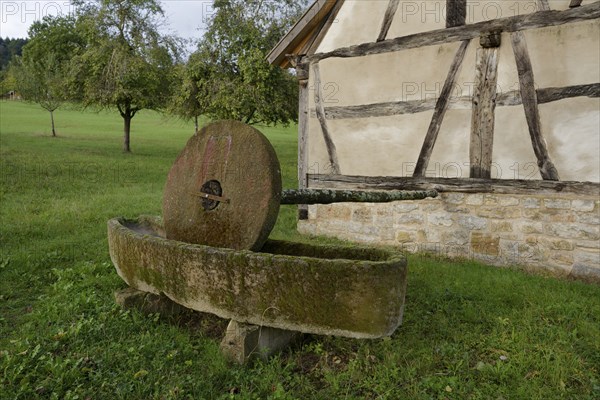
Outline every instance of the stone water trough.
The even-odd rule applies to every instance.
[[[345,201],[389,201],[436,196],[436,192],[381,192],[289,191],[282,194],[279,162],[271,145],[259,131],[238,122],[222,121],[207,126],[190,140],[171,169],[165,188],[162,217],[143,216],[136,219],[114,218],[107,223],[110,255],[118,274],[133,289],[166,297],[184,307],[233,320],[227,333],[238,337],[229,340],[230,344],[239,341],[241,323],[282,332],[297,332],[368,339],[390,336],[402,322],[407,279],[407,261],[401,254],[388,249],[351,246],[313,245],[267,240],[276,220],[280,204]],[[246,353],[242,352],[239,362],[245,361]]]

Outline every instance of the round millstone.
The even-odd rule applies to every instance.
[[[163,219],[167,238],[183,242],[243,250],[259,251],[267,239],[276,221],[279,209],[282,184],[279,161],[270,142],[256,129],[237,121],[220,121],[207,126],[190,139],[170,170],[165,188],[163,202]]]

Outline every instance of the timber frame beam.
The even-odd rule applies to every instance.
[[[308,177],[309,187],[319,189],[370,190],[435,190],[441,193],[446,192],[479,193],[522,194],[534,194],[567,193],[583,195],[600,196],[600,183],[583,182],[524,180],[486,179],[462,178],[426,178],[404,177],[383,177],[309,174]]]
[[[523,30],[540,28],[600,18],[600,1],[562,11],[553,10],[543,11],[460,26],[442,29],[384,40],[379,42],[373,42],[341,48],[329,52],[313,54],[310,58],[311,63],[330,58],[348,58],[387,53],[426,46],[473,39],[489,32],[514,32]]]

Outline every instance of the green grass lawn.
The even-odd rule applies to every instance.
[[[506,399],[600,399],[600,287],[530,275],[516,270],[491,268],[474,262],[454,262],[422,256],[409,256],[409,285],[404,323],[391,338],[367,341],[306,335],[296,346],[273,359],[243,367],[227,365],[219,352],[219,334],[224,324],[216,319],[171,321],[159,316],[121,310],[114,302],[113,292],[125,286],[110,263],[106,237],[106,220],[116,216],[136,217],[141,214],[160,214],[163,187],[169,168],[193,131],[193,126],[149,112],[140,112],[132,122],[132,154],[121,153],[122,120],[117,113],[94,113],[63,109],[56,112],[58,138],[49,137],[49,115],[33,105],[0,101],[0,399]],[[294,127],[260,128],[274,144],[281,162],[286,189],[296,186],[296,139]],[[283,207],[272,237],[291,240],[324,240],[302,237],[295,232],[295,208]]]

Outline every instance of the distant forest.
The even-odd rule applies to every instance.
[[[24,45],[28,43],[28,39],[13,38],[4,38],[4,39],[0,37],[0,71],[5,70],[8,66],[12,58],[16,55],[21,55],[22,49]]]

